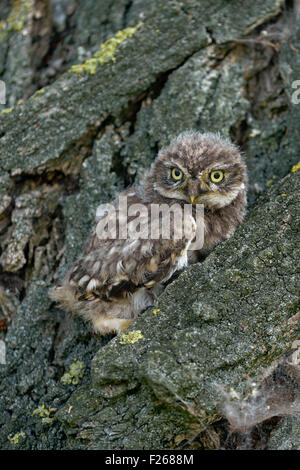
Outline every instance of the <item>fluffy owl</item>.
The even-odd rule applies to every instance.
[[[122,193],[122,201],[126,200],[126,210],[121,206],[119,198],[101,212],[93,231],[85,247],[82,255],[67,274],[62,284],[52,289],[50,295],[52,299],[59,302],[64,309],[78,315],[91,322],[94,331],[102,334],[124,331],[140,313],[150,306],[155,305],[158,296],[167,280],[177,271],[203,257],[215,246],[232,235],[235,229],[242,221],[245,213],[247,176],[246,166],[236,146],[215,134],[209,133],[203,134],[191,131],[182,133],[166,147],[161,149],[151,167],[145,175],[141,183],[133,186]],[[204,216],[201,220],[204,235],[201,247],[191,250],[196,235],[199,222],[196,216],[196,209],[200,204],[204,209]],[[165,237],[166,217],[164,211],[152,211],[154,207],[190,209],[184,217],[179,217],[177,211],[170,211],[168,215],[169,231]],[[139,230],[135,230],[135,236],[129,236],[128,228],[136,228],[138,218]],[[124,221],[126,221],[126,230],[124,235]],[[140,217],[135,217],[138,211]]]

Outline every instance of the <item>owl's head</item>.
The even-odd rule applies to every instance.
[[[181,134],[166,147],[162,148],[153,164],[149,175],[153,185],[153,189],[163,197],[179,200],[194,204],[202,204],[209,209],[219,209],[232,203],[241,192],[245,193],[247,181],[246,166],[237,147],[230,142],[213,133],[201,133],[189,131]]]

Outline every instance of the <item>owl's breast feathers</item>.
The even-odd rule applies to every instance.
[[[165,222],[160,215],[152,217],[150,203],[143,204],[147,208],[148,214],[139,215],[139,225],[146,230],[147,238],[119,238],[122,229],[118,223],[124,219],[124,214],[117,210],[110,211],[101,218],[87,243],[82,256],[67,275],[62,286],[55,288],[50,297],[64,304],[63,307],[71,311],[75,301],[110,301],[128,297],[143,287],[149,289],[158,283],[166,280],[171,277],[174,272],[187,264],[187,250],[195,235],[196,225],[192,216],[188,223],[182,217],[182,236],[178,239],[178,221],[174,214],[170,211],[170,228],[169,237],[165,240],[159,232],[159,238],[151,238],[151,229],[160,227],[162,229]],[[143,203],[132,190],[127,192],[128,213],[133,204]],[[129,232],[130,223],[135,224],[136,216],[130,215],[127,219]],[[66,289],[69,293],[69,300],[66,299]],[[108,235],[113,237],[105,239]],[[126,192],[122,194],[126,196]]]

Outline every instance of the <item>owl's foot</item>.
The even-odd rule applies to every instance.
[[[95,332],[104,335],[110,333],[122,333],[131,325],[134,320],[133,319],[111,318],[99,317],[95,319],[93,319],[93,327]]]
[[[125,320],[127,319],[122,320],[120,319],[121,323],[122,322],[120,326],[120,332],[122,332],[122,333],[126,331],[133,322],[135,320]]]

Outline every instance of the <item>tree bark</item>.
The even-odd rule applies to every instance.
[[[69,1],[44,0],[0,2],[0,79],[6,83],[7,103],[0,106],[0,339],[2,350],[0,365],[0,448],[30,449],[93,448],[105,449],[221,447],[223,441],[214,424],[222,417],[237,429],[296,410],[297,362],[292,367],[282,362],[297,337],[299,300],[299,193],[300,105],[295,104],[293,83],[300,78],[300,31],[292,5],[278,0],[240,2],[241,14],[237,15],[234,6],[222,0],[211,2],[160,0],[146,4],[143,0]],[[243,225],[232,239],[218,247],[203,263],[191,266],[169,285],[160,298],[160,313],[145,312],[131,328],[142,332],[143,338],[135,344],[121,345],[119,336],[94,337],[82,320],[70,318],[49,301],[48,292],[77,257],[92,226],[97,206],[114,198],[126,185],[138,180],[162,146],[181,131],[192,128],[202,131],[220,131],[242,147],[249,171],[249,213]],[[258,394],[271,389],[269,371],[280,368],[285,371],[287,391],[278,407],[273,404],[274,393],[268,392],[268,412],[261,413],[261,402],[245,402],[247,393],[254,393],[247,380],[257,380]],[[256,407],[253,422],[240,410],[251,405]],[[208,425],[216,438],[217,446],[205,432]]]

